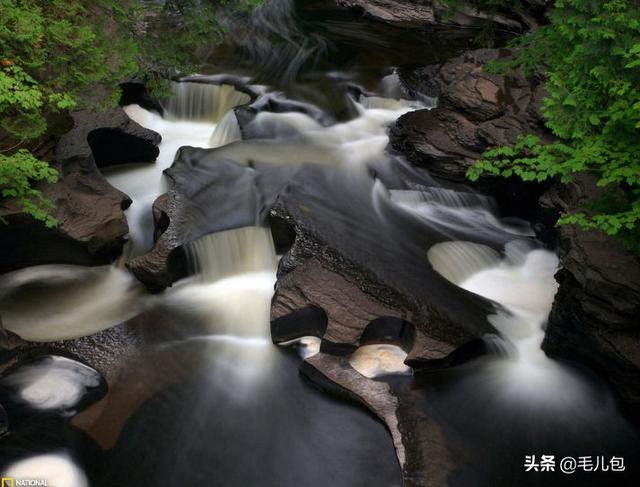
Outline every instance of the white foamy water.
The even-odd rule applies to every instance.
[[[142,285],[126,271],[114,266],[105,266],[92,268],[68,265],[47,265],[22,269],[5,275],[0,278],[0,311],[4,327],[26,340],[38,342],[44,342],[75,338],[90,335],[120,323],[138,314],[143,309],[146,293]]]
[[[236,90],[231,85],[219,85],[200,83],[184,82],[173,84],[174,96],[165,102],[165,118],[158,114],[144,109],[138,105],[125,106],[124,110],[130,118],[144,127],[159,133],[162,138],[159,148],[159,155],[155,163],[140,165],[136,167],[116,167],[105,170],[105,175],[110,183],[131,197],[133,202],[127,213],[130,237],[132,242],[130,252],[134,256],[139,255],[151,249],[153,242],[153,232],[152,203],[169,189],[163,171],[171,166],[179,147],[186,146],[205,148],[218,147],[240,139],[240,132],[232,110],[236,106],[248,103],[251,98],[245,93]]]
[[[166,291],[163,300],[164,305],[171,307],[182,313],[190,313],[198,317],[198,322],[205,325],[215,348],[215,367],[221,381],[234,381],[234,389],[228,393],[240,401],[249,397],[251,384],[268,374],[274,349],[270,337],[270,309],[276,278],[277,259],[270,229],[262,227],[244,227],[207,235],[190,244],[187,249],[188,260],[197,273],[195,277],[179,283],[171,289]]]
[[[4,471],[2,476],[23,480],[46,480],[48,487],[89,487],[89,483],[85,474],[73,461],[70,457],[64,454],[43,454],[20,460],[12,464]]]
[[[429,260],[436,271],[462,288],[496,302],[503,306],[489,320],[502,336],[513,345],[518,359],[527,360],[544,356],[540,347],[544,334],[544,326],[551,309],[558,285],[554,278],[559,262],[557,256],[552,252],[542,249],[531,248],[526,242],[513,241],[505,246],[505,257],[501,258],[496,251],[486,246],[469,242],[446,242],[434,245],[428,252]]]
[[[89,388],[96,387],[100,384],[100,377],[97,372],[81,363],[62,357],[48,356],[38,359],[36,363],[24,365],[3,378],[0,383],[15,389],[19,399],[35,409],[44,410],[65,410],[73,408],[82,398]]]
[[[547,250],[532,248],[519,240],[506,245],[504,258],[496,260],[496,252],[483,246],[466,242],[447,242],[436,245],[429,251],[429,258],[436,269],[444,276],[456,276],[452,281],[462,288],[498,303],[502,306],[487,317],[503,339],[496,343],[506,355],[494,358],[484,363],[479,376],[502,400],[527,402],[563,408],[572,408],[581,401],[592,403],[588,395],[588,386],[572,370],[547,357],[541,347],[544,336],[544,330],[558,285],[554,278],[559,262],[555,254]],[[467,272],[459,271],[466,266]]]
[[[217,150],[220,156],[245,164],[255,161],[275,163],[290,163],[343,164],[361,169],[366,163],[380,158],[384,153],[389,141],[387,130],[388,125],[404,114],[422,107],[419,103],[402,100],[385,99],[385,103],[375,102],[376,107],[368,108],[361,103],[354,102],[358,113],[358,117],[343,123],[339,123],[325,127],[308,115],[300,113],[282,113],[260,112],[249,125],[249,129],[255,124],[258,133],[264,132],[281,134],[275,138],[247,140],[230,144]]]
[[[146,128],[153,130],[162,136],[162,141],[159,147],[160,153],[155,163],[140,165],[136,167],[115,167],[105,171],[105,176],[112,185],[130,196],[133,202],[127,212],[130,238],[132,242],[131,252],[133,256],[149,251],[153,244],[153,221],[151,207],[156,198],[167,191],[168,187],[163,171],[172,165],[177,150],[184,145],[206,148],[210,147],[210,139],[216,125],[212,122],[196,122],[180,120],[170,121],[163,119],[160,115],[146,110],[137,105],[131,105],[123,108],[130,118]]]

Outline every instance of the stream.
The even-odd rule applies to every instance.
[[[71,350],[94,350],[103,376],[78,361],[46,353],[0,377],[2,402],[16,426],[12,435],[0,441],[0,469],[5,476],[49,479],[48,487],[192,485],[307,487],[406,486],[393,440],[382,422],[363,407],[325,394],[298,373],[301,361],[320,352],[320,339],[308,335],[278,346],[272,342],[270,323],[271,304],[283,251],[276,246],[271,228],[257,216],[254,223],[230,221],[185,246],[188,275],[160,294],[149,294],[123,264],[154,246],[153,202],[171,187],[162,171],[171,167],[185,145],[206,156],[205,165],[220,160],[244,168],[264,168],[277,174],[275,187],[285,188],[289,178],[306,171],[317,176],[304,191],[307,210],[332,223],[331,230],[363,243],[358,252],[396,263],[392,272],[408,276],[417,262],[427,263],[456,289],[496,302],[487,319],[496,332],[484,337],[486,354],[465,358],[450,368],[414,371],[404,363],[408,353],[397,343],[369,343],[346,355],[347,362],[364,377],[386,384],[438,424],[456,468],[440,468],[450,486],[601,485],[633,485],[624,473],[537,476],[524,471],[526,455],[623,457],[629,466],[637,459],[637,429],[622,413],[606,383],[594,371],[548,358],[541,348],[545,325],[558,285],[554,278],[560,264],[554,249],[538,240],[530,221],[503,217],[492,198],[440,182],[388,151],[387,127],[408,111],[434,108],[438,100],[419,95],[404,98],[393,68],[403,63],[428,64],[445,58],[466,41],[446,43],[434,34],[402,37],[390,26],[382,36],[378,24],[339,18],[324,19],[322,10],[311,7],[297,16],[292,1],[277,0],[260,7],[250,19],[228,19],[229,38],[210,59],[203,74],[173,84],[173,96],[162,102],[162,114],[135,104],[123,107],[130,119],[162,135],[157,162],[104,169],[107,180],[134,200],[127,213],[131,237],[121,258],[110,266],[45,265],[0,275],[0,309],[4,327],[26,340],[46,346],[73,343]],[[260,111],[241,128],[233,109],[253,102],[249,94],[282,102],[283,111]],[[413,178],[412,184],[389,185],[390,175],[401,171]],[[227,204],[241,209],[248,194],[235,194]],[[250,46],[242,32],[249,29],[255,34]],[[437,244],[425,235],[438,234]]]

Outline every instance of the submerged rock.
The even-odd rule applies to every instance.
[[[109,263],[121,253],[128,231],[124,210],[132,203],[129,197],[111,186],[98,170],[98,165],[108,165],[133,162],[153,162],[158,152],[159,136],[131,121],[120,108],[105,113],[78,112],[74,114],[75,127],[60,139],[56,147],[55,158],[51,165],[59,171],[59,180],[53,184],[41,184],[37,186],[54,205],[53,215],[58,221],[58,227],[48,228],[23,212],[12,200],[5,201],[0,209],[0,214],[9,224],[0,226],[0,238],[2,245],[0,256],[0,273],[38,264],[61,263],[84,265],[96,265]]]
[[[625,401],[633,405],[640,404],[640,312],[640,260],[637,254],[627,248],[618,240],[598,231],[585,231],[572,224],[558,227],[562,267],[556,276],[560,285],[549,320],[543,348],[550,355],[586,362],[605,374]],[[554,187],[542,200],[545,205],[558,211],[569,212],[575,211],[603,192],[591,177],[579,176],[571,185]]]

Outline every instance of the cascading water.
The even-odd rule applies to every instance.
[[[229,121],[225,121],[225,115],[234,107],[248,102],[251,98],[246,93],[236,90],[233,86],[191,82],[173,83],[174,96],[165,102],[165,118],[134,105],[125,107],[125,111],[131,119],[143,126],[159,133],[162,137],[159,155],[155,163],[133,169],[119,167],[107,172],[107,178],[110,183],[130,196],[133,202],[127,214],[132,244],[131,255],[136,256],[148,251],[153,243],[153,225],[151,207],[156,198],[168,190],[163,173],[173,162],[178,148],[185,145],[207,148],[220,146],[237,139],[237,131],[229,130]],[[217,130],[217,122],[222,122],[226,128],[221,131]]]
[[[226,113],[234,107],[249,103],[251,98],[248,94],[237,90],[234,86],[226,84],[213,84],[194,82],[173,83],[173,95],[163,105],[165,112],[165,119],[171,121],[181,121],[217,123],[222,120]]]
[[[541,348],[545,324],[557,285],[553,277],[559,263],[554,253],[541,247],[528,223],[500,217],[491,198],[442,187],[423,174],[406,184],[387,184],[396,171],[413,171],[386,154],[388,125],[410,110],[433,107],[436,101],[421,95],[409,100],[396,71],[382,78],[375,93],[344,86],[358,76],[332,71],[318,75],[330,88],[324,98],[344,98],[332,112],[305,103],[277,104],[287,100],[240,77],[195,76],[173,85],[174,96],[164,101],[162,116],[132,104],[124,109],[131,119],[163,136],[156,164],[109,169],[107,179],[134,200],[127,214],[132,245],[126,257],[142,255],[153,246],[152,202],[168,189],[162,172],[173,164],[180,146],[210,149],[205,163],[234,162],[256,173],[259,165],[287,165],[316,170],[300,210],[321,213],[334,224],[326,231],[351,233],[375,249],[372,258],[387,257],[396,273],[406,272],[418,262],[429,262],[432,268],[465,292],[485,297],[494,304],[488,320],[501,337],[488,339],[492,353],[439,374],[428,394],[412,386],[430,381],[404,364],[408,353],[392,343],[364,343],[345,359],[363,377],[397,390],[407,387],[420,412],[437,419],[443,430],[435,443],[450,435],[463,445],[461,459],[476,455],[489,463],[510,454],[514,465],[522,459],[523,449],[547,444],[546,421],[565,425],[572,439],[581,427],[598,439],[626,430],[609,393],[571,368],[547,358]],[[19,271],[0,277],[0,311],[6,328],[31,341],[50,341],[88,335],[141,314],[131,325],[144,336],[144,346],[117,371],[105,400],[74,418],[74,425],[86,432],[75,447],[79,451],[95,442],[111,451],[83,461],[98,471],[98,487],[196,483],[235,485],[372,486],[388,487],[400,484],[398,468],[385,428],[360,411],[325,398],[298,379],[299,358],[270,343],[270,310],[278,262],[270,229],[257,220],[253,225],[203,235],[184,247],[190,275],[161,294],[150,297],[123,267],[80,268],[71,266],[46,266]],[[303,68],[331,47],[323,36],[306,34],[297,21],[293,0],[272,0],[246,18],[227,21],[233,47],[252,61],[254,79],[277,77],[283,85],[296,84]],[[98,379],[89,368],[57,359],[6,376],[18,400],[53,416],[70,414],[86,390],[94,388]],[[38,470],[55,487],[85,487],[89,482],[65,450],[56,446],[56,453],[26,458],[21,448],[4,473],[18,476]],[[296,341],[304,359],[320,350],[320,338],[306,336]],[[471,485],[499,485],[506,476],[470,476],[464,471],[456,481],[478,480]],[[509,440],[502,451],[486,447],[486,429]],[[257,102],[237,117],[234,107],[251,103],[254,96],[274,96],[262,106]],[[348,30],[335,21],[328,29],[347,37]],[[56,376],[47,389],[40,386],[48,371]],[[422,234],[437,235],[437,241],[423,246]],[[237,26],[250,26],[250,37]],[[366,31],[359,41],[372,38]]]

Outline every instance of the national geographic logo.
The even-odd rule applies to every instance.
[[[2,477],[0,483],[0,487],[47,487],[47,480],[43,479],[18,479],[10,477]]]

